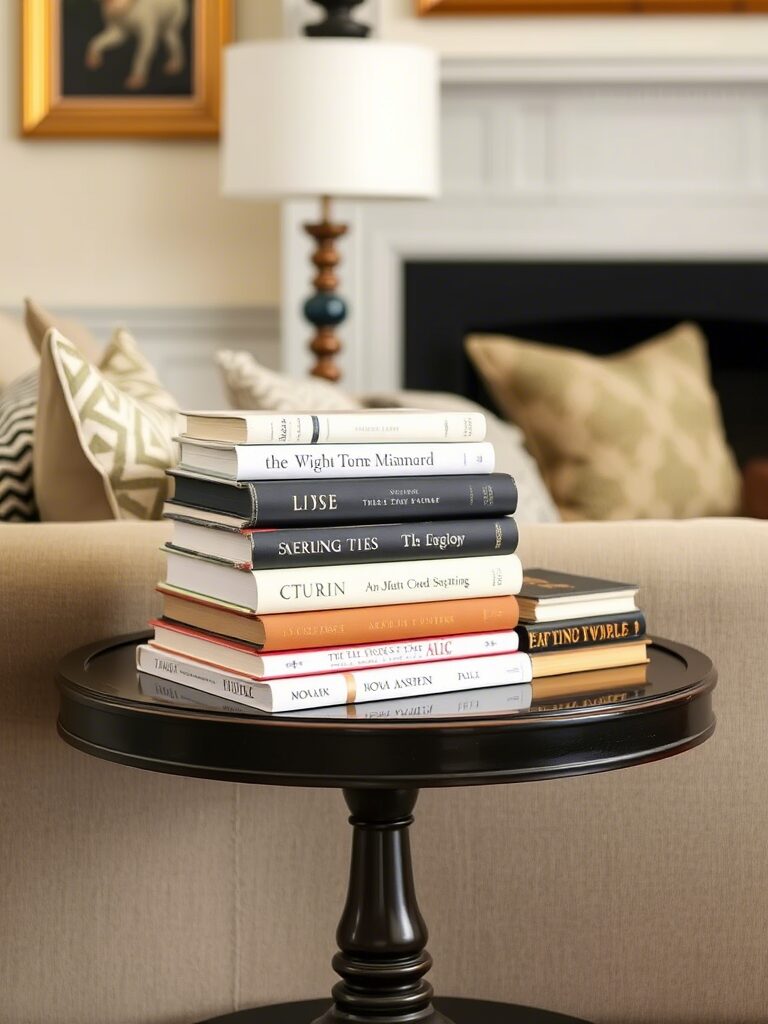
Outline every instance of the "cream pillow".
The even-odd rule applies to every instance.
[[[597,357],[569,349],[509,337],[478,335],[466,339],[467,354],[505,417],[519,425],[564,518],[579,519],[680,518],[737,513],[740,500],[740,477],[736,461],[726,442],[718,401],[710,382],[707,345],[698,327],[685,323],[656,338],[609,357]]]
[[[34,485],[41,520],[66,521],[109,519],[159,519],[168,490],[167,468],[175,461],[172,438],[180,428],[175,402],[160,384],[155,373],[128,332],[118,329],[97,368],[55,329],[46,335],[41,354],[40,397],[35,435]]]
[[[315,411],[352,410],[362,408],[361,403],[353,396],[336,385],[317,378],[309,377],[299,380],[275,372],[259,364],[249,352],[224,350],[217,353],[216,360],[222,370],[227,393],[233,407],[239,409],[287,411],[311,410]]]

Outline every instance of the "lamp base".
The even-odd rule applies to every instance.
[[[335,292],[339,281],[334,269],[341,260],[335,242],[347,232],[347,225],[332,222],[330,216],[330,198],[322,197],[322,218],[320,222],[304,224],[304,229],[316,242],[316,247],[311,259],[318,271],[311,281],[317,291],[304,303],[304,313],[307,319],[315,328],[315,333],[308,346],[317,359],[310,371],[312,375],[334,382],[340,379],[342,373],[334,361],[341,350],[342,344],[334,329],[345,319],[347,311],[346,302]]]

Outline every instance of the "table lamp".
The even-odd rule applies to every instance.
[[[348,229],[332,219],[332,198],[427,198],[437,193],[438,73],[436,54],[418,46],[365,39],[369,29],[353,20],[349,11],[358,0],[315,0],[327,10],[325,20],[305,28],[306,39],[241,42],[228,47],[225,60],[225,93],[222,132],[222,187],[225,195],[241,197],[320,198],[321,220],[303,226],[315,242],[313,287],[317,290],[304,304],[304,314],[316,330],[309,346],[316,359],[310,373],[335,382],[341,375],[335,360],[342,346],[335,331],[346,315],[346,302],[337,294],[339,257],[335,243]]]

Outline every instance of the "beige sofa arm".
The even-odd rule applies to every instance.
[[[738,677],[737,713],[751,714],[745,705],[746,695],[759,700],[766,687],[757,666],[768,665],[768,630],[764,629],[768,605],[768,522],[748,519],[715,519],[707,520],[580,523],[521,527],[520,553],[524,566],[556,568],[640,584],[639,604],[646,612],[650,632],[696,646],[710,655],[726,678]],[[722,691],[718,695],[718,704],[728,698]]]
[[[160,547],[170,532],[166,523],[120,522],[98,522],[71,524],[7,524],[0,533],[0,713],[50,718],[55,715],[57,700],[54,682],[56,664],[67,651],[97,639],[141,629],[158,607],[153,588],[164,568]]]

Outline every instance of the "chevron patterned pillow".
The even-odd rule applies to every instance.
[[[20,522],[38,519],[33,489],[32,466],[33,439],[38,395],[38,370],[34,369],[15,380],[4,390],[0,399],[0,522]]]
[[[41,355],[40,399],[34,467],[35,490],[42,520],[137,519],[159,518],[168,489],[166,470],[174,460],[172,437],[181,429],[175,403],[128,332],[119,329],[96,368],[59,331],[49,331]]]

